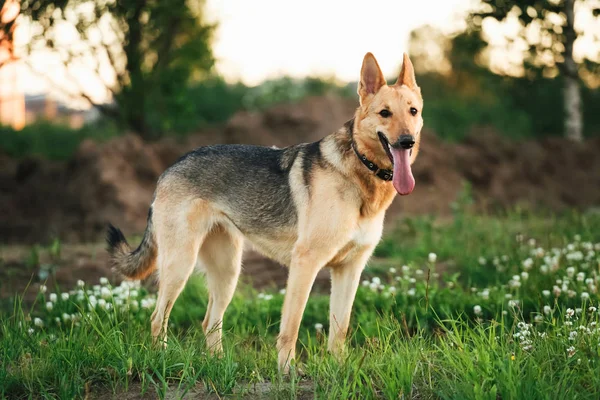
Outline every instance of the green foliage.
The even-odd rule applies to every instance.
[[[176,0],[151,2],[134,0],[99,2],[88,0],[37,0],[22,2],[22,14],[33,21],[36,28],[31,31],[35,33],[28,46],[30,50],[43,49],[51,52],[65,63],[65,73],[72,64],[89,66],[88,75],[112,94],[115,104],[99,104],[82,88],[75,95],[95,106],[107,117],[113,119],[123,127],[136,132],[146,138],[156,138],[169,131],[180,117],[180,110],[187,111],[184,106],[189,100],[186,95],[188,85],[211,70],[214,62],[210,43],[214,27],[202,21],[203,1]],[[62,29],[70,26],[78,44],[76,53],[70,44],[56,39],[59,25]],[[116,80],[114,85],[106,82],[100,75],[100,63],[103,59],[109,62]]]
[[[66,126],[53,124],[46,122],[41,122],[26,126],[22,131],[16,131],[6,126],[0,126],[0,151],[15,157],[39,156],[54,160],[69,160],[84,139],[91,139],[100,142],[119,135],[119,130],[112,124],[105,121],[101,121],[97,124],[86,125],[80,129],[72,129]]]

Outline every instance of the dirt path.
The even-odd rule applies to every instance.
[[[203,400],[240,399],[255,400],[273,398],[295,398],[299,400],[306,400],[314,398],[314,393],[313,382],[306,380],[301,380],[297,384],[295,396],[292,396],[291,387],[290,383],[283,383],[278,387],[273,383],[268,381],[250,384],[251,383],[238,383],[233,394],[227,395],[219,395],[213,392],[208,391],[203,383],[200,383],[190,390],[186,392],[183,388],[178,388],[173,386],[168,389],[164,399],[169,400],[179,399],[188,400]],[[119,391],[115,394],[112,390],[90,389],[86,396],[86,399],[94,400],[107,399],[132,400],[153,400],[161,398],[155,389],[151,388],[144,393],[142,391],[142,385],[138,383],[134,383],[125,391]]]

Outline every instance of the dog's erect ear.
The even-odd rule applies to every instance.
[[[403,55],[403,64],[397,81],[395,85],[399,86],[404,85],[408,87],[413,90],[419,90],[415,77],[414,68],[410,59],[406,52]]]
[[[381,87],[386,84],[384,76],[373,54],[369,52],[364,57],[362,66],[360,79],[357,92],[360,98],[360,103],[363,104],[367,97],[378,92]]]

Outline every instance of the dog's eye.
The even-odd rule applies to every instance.
[[[392,114],[389,110],[385,109],[384,109],[379,112],[379,115],[383,117],[383,118],[387,118],[391,116]]]
[[[418,110],[416,108],[412,107],[411,106],[410,111],[411,115],[415,116],[418,112]]]

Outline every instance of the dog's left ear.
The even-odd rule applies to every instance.
[[[417,86],[413,65],[407,53],[403,53],[403,63],[397,82],[394,84],[398,86],[405,85],[411,89],[417,91],[421,89]]]

